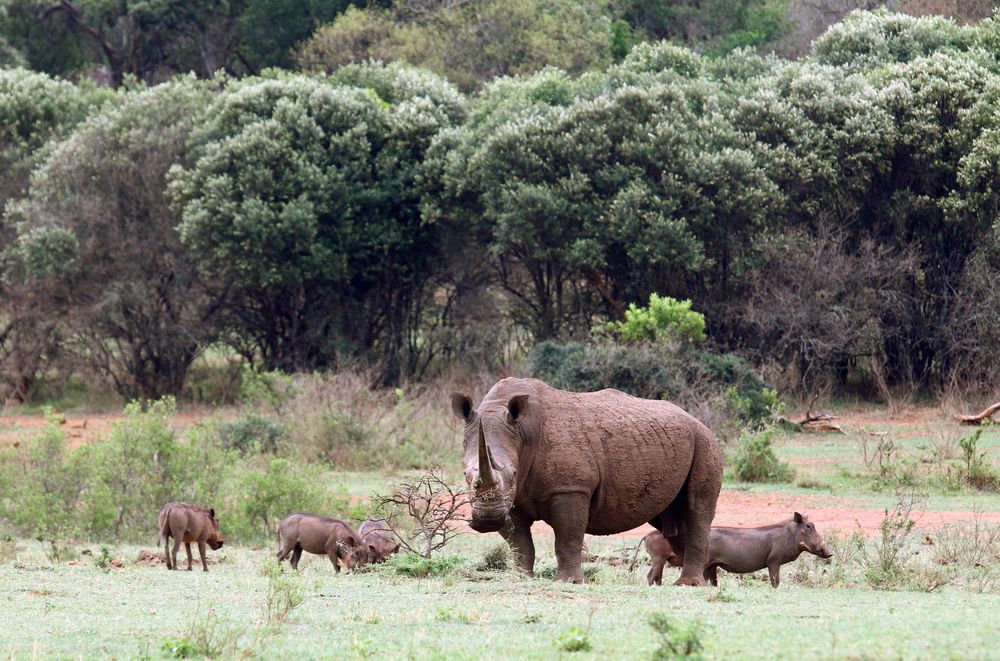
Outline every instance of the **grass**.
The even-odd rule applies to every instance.
[[[460,575],[415,580],[385,572],[337,576],[322,562],[313,561],[301,573],[305,602],[269,635],[261,636],[250,653],[263,658],[316,657],[370,655],[376,658],[457,659],[496,658],[499,649],[516,658],[547,659],[558,655],[564,634],[575,627],[588,632],[589,649],[574,652],[574,658],[649,659],[661,640],[648,623],[651,613],[665,613],[682,626],[699,620],[705,655],[710,658],[983,658],[993,655],[1000,624],[986,614],[1000,610],[1000,595],[967,593],[952,589],[932,594],[851,589],[804,588],[787,581],[776,591],[762,582],[726,577],[726,600],[714,598],[718,590],[644,586],[642,573],[615,573],[594,584],[570,587],[544,579],[527,579],[510,572],[471,582]],[[214,554],[221,561],[206,573],[168,572],[161,567],[128,566],[105,574],[90,565],[48,567],[30,551],[24,567],[0,566],[0,600],[8,605],[5,623],[0,626],[0,655],[6,657],[163,657],[162,643],[184,637],[194,620],[211,619],[229,632],[242,630],[247,641],[263,623],[260,613],[267,598],[268,579],[259,572],[265,552],[236,549]],[[463,539],[468,550],[487,546],[491,536]],[[231,653],[243,654],[238,643]]]
[[[275,548],[230,546],[210,554],[210,572],[176,572],[133,564],[139,547],[115,545],[102,554],[103,539],[89,545],[91,555],[72,554],[78,564],[52,563],[38,542],[0,539],[0,604],[7,605],[0,626],[0,658],[162,658],[177,649],[216,650],[223,658],[348,657],[438,659],[518,658],[649,659],[664,645],[664,634],[649,624],[657,614],[668,617],[673,631],[696,631],[705,658],[984,658],[994,656],[1000,624],[992,614],[1000,611],[1000,574],[994,560],[936,565],[947,537],[925,546],[921,529],[906,542],[918,569],[947,571],[945,586],[925,594],[912,579],[891,592],[869,588],[855,560],[823,565],[810,556],[783,568],[781,588],[774,590],[761,577],[722,576],[722,590],[645,586],[645,552],[635,570],[598,562],[584,565],[590,584],[570,587],[544,578],[528,579],[485,558],[499,540],[498,535],[464,535],[449,545],[437,571],[410,571],[412,562],[400,558],[372,573],[336,576],[324,557],[304,555],[301,576],[294,578],[286,564],[280,577],[295,581],[285,586],[266,571]],[[901,456],[929,471],[928,452],[945,434],[957,439],[971,430],[957,426],[943,412],[929,408],[904,421],[890,419],[884,410],[852,410],[849,433],[775,435],[775,453],[796,470],[791,484],[745,484],[726,479],[722,499],[735,490],[876,510],[893,506],[898,498],[892,489],[876,489],[866,471],[858,441],[863,429],[890,432]],[[933,480],[923,487],[922,509],[970,511],[1000,512],[1000,493],[945,488]],[[414,473],[407,469],[363,472],[331,471],[323,473],[331,492],[364,500]],[[639,539],[586,538],[587,553],[607,559],[630,558]],[[552,575],[555,566],[552,533],[535,533],[538,574]],[[1000,467],[1000,425],[985,430],[977,446],[994,468]],[[420,430],[440,423],[442,433],[453,433],[442,412],[427,412]],[[458,443],[446,468],[460,482]],[[108,557],[125,561],[125,567],[99,566]],[[968,533],[964,520],[951,529],[955,535]]]

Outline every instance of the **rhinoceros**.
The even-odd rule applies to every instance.
[[[452,409],[464,422],[464,467],[471,500],[470,527],[479,532],[500,532],[517,556],[519,569],[532,573],[535,553],[529,526],[537,520],[545,521],[554,529],[557,564],[556,580],[583,583],[581,551],[585,534],[608,535],[626,531],[647,522],[662,532],[685,559],[677,585],[703,585],[709,534],[720,490],[723,467],[720,449],[711,431],[689,414],[669,402],[639,399],[611,389],[590,393],[574,393],[558,390],[536,379],[505,378],[492,387],[476,410],[469,396],[452,394]]]

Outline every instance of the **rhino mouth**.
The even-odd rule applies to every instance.
[[[486,505],[481,505],[473,504],[471,516],[469,522],[470,527],[477,532],[483,533],[488,532],[495,532],[501,530],[506,522],[510,506],[504,501],[498,502],[494,501]]]
[[[474,513],[468,525],[475,531],[481,533],[497,532],[501,530],[505,524],[506,520],[506,513],[502,516],[478,516]]]

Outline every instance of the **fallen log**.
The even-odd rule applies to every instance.
[[[834,422],[835,416],[826,413],[812,414],[811,409],[819,395],[815,395],[809,404],[805,416],[802,420],[798,421],[781,418],[779,422],[786,425],[789,425],[802,431],[835,431],[843,434],[847,434],[842,427]]]
[[[988,407],[978,414],[974,415],[953,415],[954,419],[965,425],[977,425],[981,424],[986,420],[993,422],[992,418],[1000,409],[1000,401]]]

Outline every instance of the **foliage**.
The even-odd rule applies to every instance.
[[[217,429],[222,447],[236,450],[243,456],[260,453],[276,453],[285,435],[285,431],[283,426],[267,418],[252,413],[239,420],[219,425]]]
[[[349,9],[330,24],[322,27],[298,50],[297,59],[305,70],[331,72],[343,64],[375,60],[404,62],[433,71],[466,90],[472,90],[494,78],[510,75],[529,75],[551,65],[575,73],[607,64],[611,51],[612,29],[602,10],[603,1],[582,3],[564,0],[481,0],[476,2],[432,3],[397,1],[393,10],[387,11],[375,6],[364,9]]]
[[[280,565],[273,558],[267,557],[262,572],[267,579],[267,587],[262,608],[263,620],[271,625],[284,623],[290,613],[305,601],[305,597],[301,578],[297,575],[284,574]]]
[[[152,398],[180,393],[190,363],[212,337],[212,314],[219,304],[196,275],[193,262],[181,246],[176,228],[178,218],[165,201],[166,175],[170,167],[187,159],[187,139],[214,93],[211,85],[180,77],[157,87],[125,93],[80,124],[68,139],[54,146],[34,175],[27,198],[7,209],[7,220],[18,232],[14,254],[21,266],[9,275],[30,292],[37,307],[45,309],[44,317],[25,309],[23,324],[50,325],[53,313],[61,317],[50,334],[73,337],[73,342],[59,348],[92,365],[126,397]]]
[[[790,482],[794,476],[793,470],[784,462],[779,459],[775,453],[772,443],[774,428],[770,427],[754,431],[745,431],[740,437],[739,442],[733,453],[732,462],[736,479],[747,482]]]
[[[667,340],[674,340],[696,342],[705,340],[705,317],[691,309],[691,301],[678,301],[669,297],[661,297],[654,292],[650,294],[648,307],[639,307],[631,303],[625,313],[625,321],[611,322],[607,328],[625,342],[645,342]]]
[[[659,645],[651,657],[656,661],[672,661],[678,659],[702,659],[703,644],[701,640],[703,629],[701,622],[697,620],[686,625],[680,623],[673,618],[661,613],[654,613],[649,616],[648,622],[657,634],[659,638]]]
[[[911,570],[911,554],[906,548],[907,539],[914,529],[915,522],[912,516],[914,508],[918,505],[918,498],[911,492],[900,491],[898,495],[898,502],[892,509],[886,508],[879,529],[881,535],[870,545],[864,537],[860,537],[855,540],[857,547],[856,560],[862,568],[865,581],[874,589],[897,589],[905,583]]]
[[[542,342],[534,347],[529,358],[529,367],[532,374],[555,387],[580,392],[614,388],[638,397],[670,400],[687,409],[705,414],[709,408],[716,410],[715,421],[720,422],[729,419],[755,427],[765,423],[780,406],[775,391],[768,386],[745,360],[736,355],[687,350],[676,350],[668,346],[644,344],[631,345]]]
[[[413,553],[402,553],[392,555],[383,564],[379,566],[378,570],[415,578],[425,578],[435,576],[443,576],[451,574],[455,569],[463,564],[463,559],[459,556],[454,555],[429,558]]]
[[[328,511],[333,505],[330,496],[322,486],[320,471],[314,466],[296,464],[282,458],[267,458],[261,457],[256,464],[246,467],[234,476],[235,481],[221,511],[226,518],[224,531],[243,541],[261,542],[273,540],[277,522],[291,512],[309,512]]]
[[[555,641],[557,646],[561,651],[570,652],[582,652],[589,651],[592,646],[589,637],[589,629],[585,630],[578,627],[572,627],[561,634]]]
[[[958,444],[962,451],[963,464],[960,473],[961,479],[972,487],[981,490],[998,490],[1000,486],[1000,477],[985,459],[985,452],[979,453],[978,448],[978,443],[983,431],[982,426],[958,440]]]
[[[337,84],[303,76],[252,79],[232,86],[211,106],[207,122],[196,141],[201,156],[191,167],[174,169],[171,189],[180,218],[181,238],[201,266],[201,272],[229,292],[232,302],[224,312],[241,353],[269,369],[295,370],[333,366],[340,356],[355,352],[380,360],[386,381],[417,371],[420,359],[416,338],[439,250],[436,226],[421,222],[415,180],[420,175],[423,152],[437,132],[462,119],[464,101],[440,79],[408,68],[368,65],[353,70]]]

